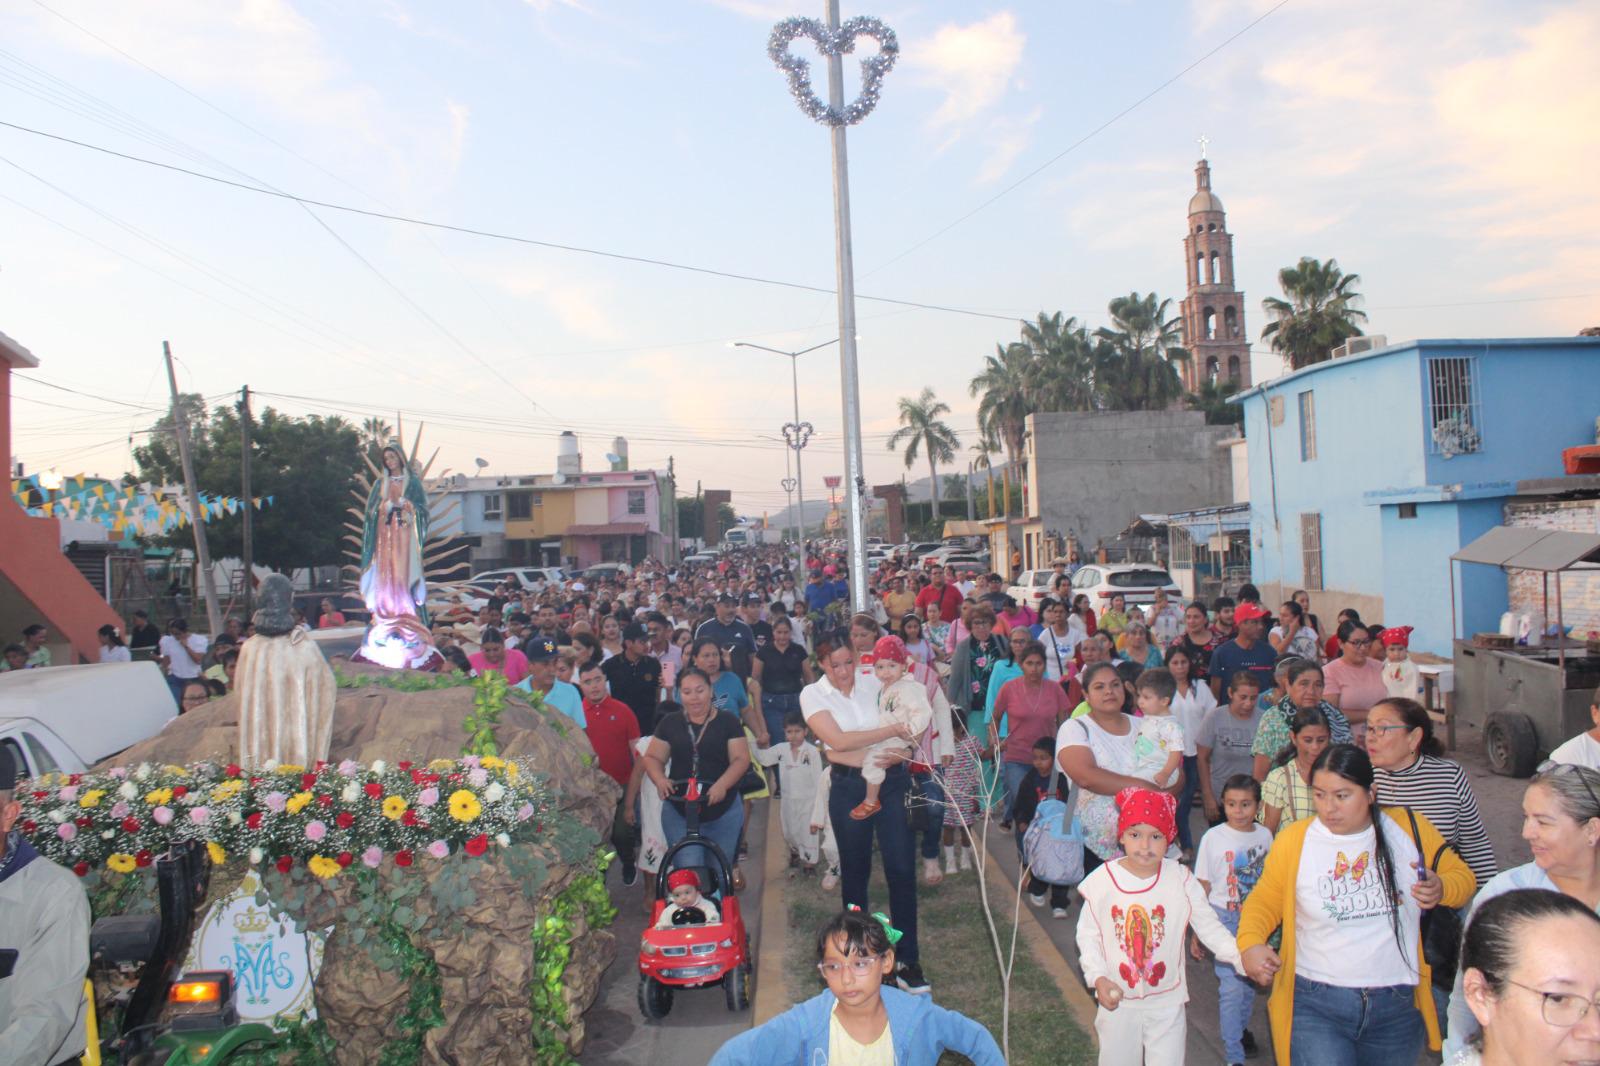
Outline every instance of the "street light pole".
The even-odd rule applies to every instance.
[[[795,488],[799,510],[796,524],[798,532],[797,551],[799,560],[796,570],[798,579],[803,574],[805,559],[804,536],[804,503],[801,452],[814,431],[814,427],[808,422],[799,421],[797,357],[838,342],[836,338],[794,352],[749,342],[733,342],[732,347],[747,347],[785,356],[791,359],[793,408],[794,420],[782,427],[786,443],[795,453]]]

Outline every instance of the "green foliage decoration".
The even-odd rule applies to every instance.
[[[530,991],[533,1013],[538,1027],[534,1034],[534,1062],[541,1066],[569,1066],[574,1062],[556,1028],[567,1020],[567,1007],[563,995],[563,976],[571,957],[575,918],[580,917],[588,929],[604,928],[616,918],[617,910],[605,886],[605,871],[616,855],[609,848],[597,849],[590,871],[578,877],[554,899],[548,913],[541,916],[533,928],[534,970]]]
[[[505,675],[497,670],[487,670],[472,681],[474,691],[473,708],[463,721],[463,727],[468,737],[461,750],[461,755],[499,755],[495,731],[498,721],[506,706],[510,687]]]

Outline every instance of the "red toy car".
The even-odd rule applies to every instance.
[[[661,862],[650,923],[643,933],[640,946],[638,1004],[647,1020],[663,1019],[670,1011],[675,990],[699,988],[722,983],[729,1011],[744,1011],[751,1003],[752,966],[748,938],[737,897],[725,887],[732,884],[731,866],[718,845],[698,833],[698,804],[689,803],[688,835],[668,849]],[[681,925],[666,929],[654,928],[667,906],[668,875],[681,869],[697,873],[701,895],[718,906],[719,921]],[[690,847],[700,847],[714,859],[714,865],[692,867],[675,861]]]

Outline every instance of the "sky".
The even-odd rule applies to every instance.
[[[822,8],[768,0],[491,0],[450,6],[384,0],[0,0],[0,121],[262,189],[542,243],[489,238],[296,203],[0,126],[0,328],[42,360],[14,380],[13,450],[29,471],[120,475],[167,399],[160,345],[171,341],[180,387],[221,404],[249,384],[258,408],[419,423],[441,470],[510,475],[552,471],[558,433],[573,430],[592,469],[621,434],[635,469],[675,464],[681,490],[729,488],[741,514],[778,513],[785,501],[781,425],[793,418],[789,360],[733,342],[796,350],[835,339],[833,207],[827,130],[802,115],[764,49],[773,22]],[[1371,333],[1411,338],[1568,335],[1600,321],[1600,6],[1589,0],[1084,0],[986,5],[891,0],[842,14],[877,14],[897,32],[902,51],[874,113],[848,133],[857,292],[941,308],[858,300],[861,403],[868,480],[882,484],[907,471],[886,443],[900,398],[930,387],[950,406],[965,465],[977,436],[969,383],[984,359],[1042,310],[1105,326],[1107,301],[1131,290],[1183,297],[1185,212],[1202,134],[1226,210],[1252,339],[1279,269],[1309,254],[1359,274]],[[818,432],[804,454],[808,497],[844,466],[838,352],[831,345],[800,357],[799,412]],[[611,253],[820,288],[821,293],[590,254]],[[1276,356],[1256,342],[1256,379],[1282,372]]]

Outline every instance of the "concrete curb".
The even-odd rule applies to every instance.
[[[1063,999],[1072,1010],[1080,1025],[1094,1045],[1099,1046],[1094,1023],[1097,1005],[1078,976],[1057,949],[1032,907],[1025,904],[1020,907],[1018,935],[1026,944],[1035,959],[1056,984]],[[1013,904],[1017,886],[986,848],[984,852],[986,874],[992,882],[1006,887],[1004,899]]]
[[[753,1013],[753,1025],[758,1026],[791,1007],[784,980],[788,937],[787,913],[784,898],[789,883],[786,874],[789,849],[783,837],[780,818],[775,803],[769,803],[765,840],[763,895],[761,906],[760,941],[757,945]]]

